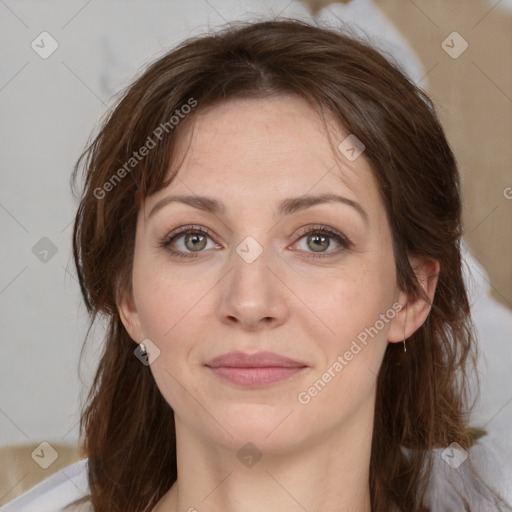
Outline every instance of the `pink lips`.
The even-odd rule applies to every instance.
[[[221,355],[207,362],[205,366],[209,367],[217,376],[235,384],[248,387],[259,387],[264,386],[293,377],[308,366],[302,363],[271,352],[261,352],[249,355],[242,352],[233,352]]]

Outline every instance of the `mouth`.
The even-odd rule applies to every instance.
[[[263,387],[292,378],[309,367],[304,363],[270,352],[261,352],[254,354],[246,354],[242,352],[232,352],[216,357],[204,365],[211,370],[215,376],[234,384],[246,387]]]

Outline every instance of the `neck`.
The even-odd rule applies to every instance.
[[[310,445],[282,453],[263,453],[261,459],[254,464],[249,451],[246,458],[247,466],[238,459],[236,451],[212,443],[176,419],[178,479],[153,512],[191,512],[207,510],[211,512],[259,512],[263,510],[270,512],[286,510],[292,512],[371,512],[369,485],[369,471],[373,422],[366,416],[363,429],[359,421],[347,426],[341,431],[324,433],[321,439],[315,439]]]

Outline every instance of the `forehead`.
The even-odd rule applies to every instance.
[[[304,100],[294,96],[277,96],[263,99],[232,99],[202,110],[182,134],[178,146],[185,155],[173,160],[180,162],[176,176],[171,184],[147,199],[148,208],[171,191],[181,193],[216,196],[227,202],[236,199],[248,205],[253,202],[270,200],[274,197],[302,196],[311,193],[324,193],[341,192],[355,200],[370,202],[378,199],[378,191],[372,170],[363,154],[351,162],[337,147],[350,135],[330,113],[325,115],[326,126],[315,109]]]

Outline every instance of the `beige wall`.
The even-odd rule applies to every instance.
[[[472,254],[488,273],[492,296],[512,310],[512,192],[512,150],[512,11],[502,8],[496,0],[376,0],[374,2],[409,42],[421,61],[427,75],[430,96],[434,99],[451,145],[457,157],[463,178],[464,214],[464,238]],[[453,32],[458,32],[469,45],[458,58],[449,57],[440,44]],[[313,13],[333,2],[322,0],[303,0]],[[448,39],[446,44],[456,49],[459,42]]]

